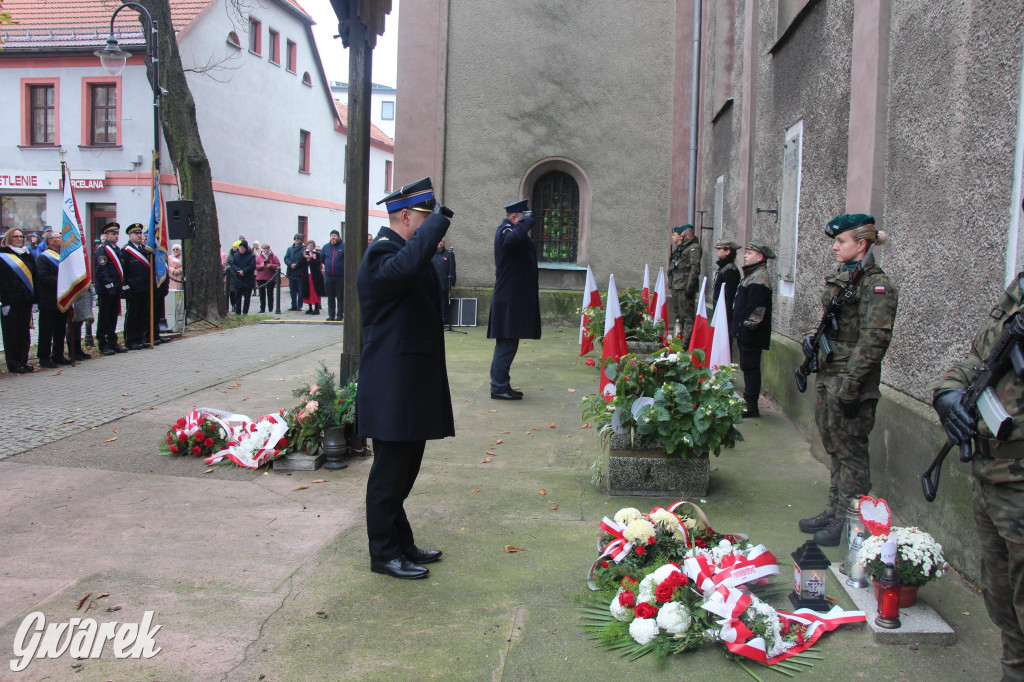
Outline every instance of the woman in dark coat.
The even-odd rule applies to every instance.
[[[20,374],[34,371],[34,366],[27,362],[30,345],[30,328],[32,320],[32,306],[35,301],[35,261],[26,245],[25,233],[19,228],[11,228],[0,242],[0,324],[6,361],[9,371]]]
[[[233,258],[229,259],[229,265],[233,273],[232,287],[233,286],[236,307],[234,311],[237,314],[248,314],[249,310],[252,291],[255,286],[255,257],[249,249],[247,240],[240,240],[238,249]]]
[[[321,297],[325,295],[325,286],[323,274],[323,265],[320,252],[316,248],[315,240],[309,240],[299,262],[304,264],[308,274],[304,277],[302,290],[303,302],[309,306],[305,314],[319,315],[321,311]]]
[[[758,400],[761,388],[761,353],[770,347],[772,318],[772,283],[767,270],[767,260],[775,257],[774,251],[763,242],[753,241],[748,246],[745,253],[744,276],[735,293],[731,335],[736,338],[740,356],[740,368],[744,376],[744,397],[748,408],[741,413],[744,418],[759,418]]]

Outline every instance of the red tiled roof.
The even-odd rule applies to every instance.
[[[387,146],[393,149],[395,144],[393,139],[371,122],[370,125],[370,134],[371,140]],[[342,103],[338,100],[334,100],[335,106],[340,117],[343,130],[347,133],[348,109],[347,105]]]

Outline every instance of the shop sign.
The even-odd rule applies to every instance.
[[[0,169],[0,189],[35,191],[57,190],[61,189],[61,170],[51,171],[29,171]],[[105,189],[105,171],[80,171],[73,173],[72,184],[73,189],[80,190],[100,190]]]

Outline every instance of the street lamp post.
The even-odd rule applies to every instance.
[[[159,174],[160,162],[160,102],[162,90],[159,84],[159,51],[157,22],[143,5],[133,2],[124,2],[111,15],[109,34],[105,48],[94,53],[99,58],[104,69],[112,76],[120,75],[126,64],[129,54],[119,48],[118,43],[114,35],[114,24],[117,14],[126,7],[134,9],[144,16],[149,27],[149,33],[146,38],[147,55],[152,65],[152,69],[150,82],[153,93],[154,164],[155,172]]]

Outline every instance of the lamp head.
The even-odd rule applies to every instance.
[[[94,53],[100,60],[101,64],[106,72],[112,76],[119,76],[125,67],[129,54],[119,48],[117,41],[112,34],[108,38],[105,48]]]

